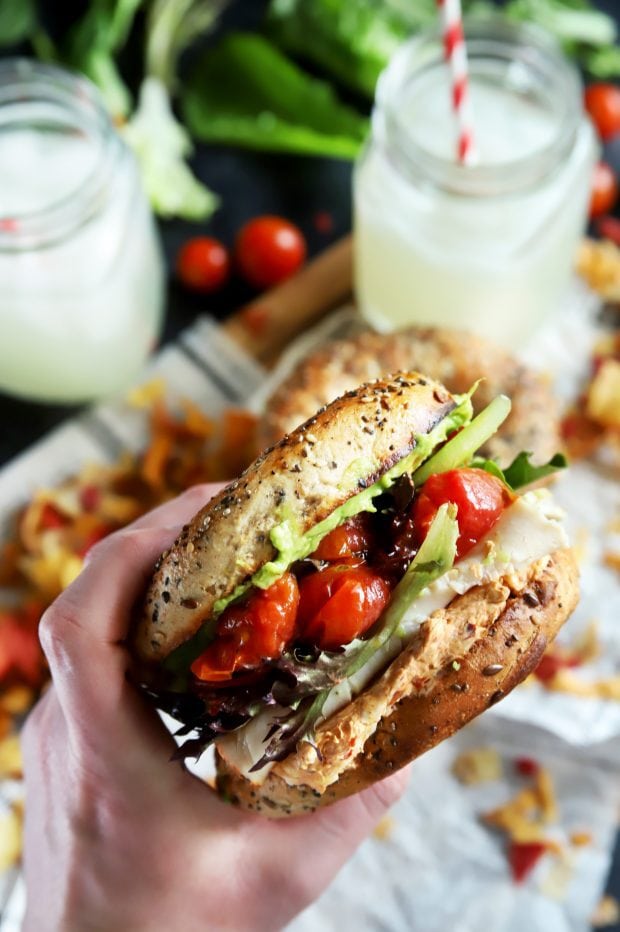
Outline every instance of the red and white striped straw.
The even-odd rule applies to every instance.
[[[467,52],[464,35],[460,0],[437,0],[442,20],[444,49],[445,57],[450,67],[452,78],[452,101],[458,127],[457,158],[460,163],[467,165],[473,165],[477,159],[473,131],[469,89]]]

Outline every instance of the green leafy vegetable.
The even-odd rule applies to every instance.
[[[379,621],[376,633],[367,640],[356,639],[347,648],[344,656],[335,658],[336,664],[341,667],[340,680],[351,677],[385,646],[397,631],[409,606],[433,581],[441,576],[453,566],[456,553],[456,544],[459,532],[456,517],[457,510],[455,505],[446,503],[440,507],[418,552],[393,592],[389,605]],[[281,759],[293,750],[301,739],[312,743],[314,728],[319,719],[332,687],[324,689],[313,698],[305,699],[300,706],[284,716],[274,727],[270,735],[270,740],[262,757],[252,766],[251,771],[258,771],[270,761]]]
[[[411,32],[411,25],[402,13],[377,0],[272,0],[267,14],[267,28],[276,42],[292,55],[299,56],[318,65],[345,85],[372,97],[377,79],[390,57]],[[435,0],[419,0],[409,5],[413,14],[418,16],[418,26],[426,25],[436,17]]]
[[[433,28],[437,23],[437,9],[434,0],[321,0],[271,0],[267,18],[267,27],[276,41],[290,53],[312,62],[344,84],[372,97],[378,76],[403,40],[424,28]],[[596,9],[591,0],[505,0],[501,5],[485,0],[463,0],[463,12],[470,17],[486,17],[497,14],[499,5],[506,17],[512,21],[536,24],[555,36],[568,54],[577,59],[584,68],[597,77],[610,77],[620,74],[620,50],[616,45],[616,27],[612,17]]]
[[[37,14],[35,0],[0,0],[0,47],[12,46],[31,38],[37,27]]]
[[[140,164],[143,185],[154,210],[162,217],[178,216],[191,220],[201,220],[211,215],[218,206],[219,200],[210,190],[195,178],[185,160],[194,149],[190,136],[174,115],[166,88],[156,77],[148,77],[142,82],[137,109],[128,124],[122,130],[124,137],[133,150]]]
[[[352,661],[347,670],[347,676],[351,676],[365,665],[370,659],[397,631],[409,606],[433,581],[441,576],[453,566],[456,553],[456,545],[459,532],[456,506],[445,502],[438,510],[425,539],[402,579],[393,591],[389,604],[380,621],[380,630],[367,641],[359,642],[362,646],[354,653]]]
[[[215,48],[206,51],[190,76],[181,98],[184,118],[191,132],[202,140],[266,150],[329,156],[350,159],[357,155],[367,132],[367,121],[353,110],[340,102],[329,85],[308,76],[266,40],[258,35],[238,33],[225,37]]]
[[[207,34],[214,26],[221,12],[227,4],[227,0],[152,0],[147,17],[147,39],[145,56],[146,74],[157,79],[171,92],[177,85],[177,67],[180,54],[196,39]]]
[[[85,74],[99,87],[110,113],[117,119],[125,117],[131,109],[131,95],[121,76],[114,55],[124,47],[136,14],[144,0],[92,0],[86,13],[71,30],[61,49],[61,55],[66,63]]]
[[[530,461],[531,452],[521,452],[504,471],[492,460],[477,459],[472,461],[472,466],[483,469],[501,479],[513,490],[517,490],[567,467],[566,457],[562,453],[557,453],[545,464],[538,466],[533,465]]]
[[[430,476],[469,464],[477,450],[494,434],[509,414],[511,409],[511,402],[506,396],[501,395],[497,397],[466,426],[420,467],[413,475],[413,479],[416,486],[423,484]]]

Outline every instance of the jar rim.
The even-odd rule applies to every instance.
[[[112,122],[98,89],[86,77],[52,64],[41,63],[25,57],[12,57],[0,61],[0,129],[10,131],[11,126],[28,126],[28,108],[50,104],[59,115],[52,123],[65,131],[72,129],[89,138],[94,147],[93,163],[85,176],[78,179],[76,184],[40,207],[0,215],[0,251],[17,251],[45,247],[65,238],[86,223],[99,209],[113,171],[116,135]],[[19,121],[8,110],[18,106],[23,114]]]
[[[571,152],[583,115],[582,109],[573,105],[582,99],[582,82],[578,70],[565,56],[553,36],[533,24],[511,23],[499,14],[465,18],[464,29],[470,62],[470,71],[475,71],[471,63],[493,54],[498,62],[519,61],[532,73],[545,74],[547,92],[555,91],[554,108],[559,132],[542,146],[520,157],[490,164],[466,165],[434,153],[419,143],[399,115],[398,107],[399,93],[415,73],[416,57],[435,53],[426,63],[424,67],[446,67],[440,30],[436,27],[425,30],[403,44],[379,79],[372,116],[373,134],[389,143],[389,154],[399,170],[417,181],[424,181],[451,194],[480,197],[510,194],[538,185]]]

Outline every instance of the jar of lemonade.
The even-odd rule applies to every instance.
[[[58,68],[14,58],[0,64],[0,375],[0,390],[39,400],[75,403],[101,397],[126,387],[137,374],[158,338],[162,317],[164,272],[157,232],[140,183],[136,163],[110,121],[97,90],[87,80]]]
[[[405,43],[380,78],[372,120],[372,134],[354,173],[355,249],[355,288],[362,315],[378,329],[390,329],[416,323],[471,329],[509,347],[524,341],[559,303],[570,276],[576,245],[585,226],[592,171],[598,153],[594,132],[583,112],[581,78],[550,38],[536,29],[493,20],[466,23],[470,94],[477,159],[472,166],[455,161],[457,129],[451,102],[451,81],[439,34],[425,34]]]

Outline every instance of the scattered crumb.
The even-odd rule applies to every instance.
[[[593,838],[590,832],[584,831],[574,831],[570,834],[569,839],[571,844],[576,847],[584,847],[592,844]]]
[[[15,865],[21,856],[22,848],[22,834],[23,814],[20,807],[14,806],[5,813],[0,816],[0,872],[4,871]]]
[[[586,626],[573,640],[571,647],[572,651],[582,664],[590,662],[598,658],[602,654],[602,649],[599,634],[599,622],[595,619],[591,619]]]
[[[620,572],[620,553],[616,552],[608,551],[603,554],[603,560],[606,566],[610,567],[610,568]]]
[[[22,775],[22,759],[20,742],[18,734],[12,734],[0,741],[0,778],[5,778],[9,777],[17,778]]]
[[[386,815],[378,822],[373,831],[373,837],[379,840],[384,841],[388,840],[391,836],[394,830],[396,823],[393,817],[389,815]]]
[[[34,690],[24,685],[15,685],[4,692],[0,697],[0,709],[4,712],[13,715],[24,714],[33,704],[35,696]]]
[[[586,412],[589,417],[602,426],[616,429],[620,428],[620,361],[611,357],[605,359],[600,365],[591,382],[588,390],[586,402]]]
[[[165,380],[161,377],[156,377],[129,391],[126,397],[127,403],[132,407],[140,409],[148,408],[152,407],[155,402],[163,400],[166,394],[166,385]]]
[[[551,691],[567,693],[586,698],[594,698],[620,701],[620,674],[591,681],[584,680],[569,669],[564,668],[558,671],[552,679],[545,683],[545,687]]]
[[[605,895],[600,900],[591,918],[591,925],[595,928],[600,928],[616,924],[620,919],[620,905],[614,896],[609,895]]]
[[[577,255],[576,268],[579,275],[584,279],[591,289],[608,301],[616,301],[620,299],[620,249],[607,239],[601,241],[585,238],[582,242]]]
[[[502,777],[502,763],[501,758],[497,750],[491,747],[481,747],[463,752],[454,761],[452,767],[452,773],[462,784],[473,785],[498,780]]]
[[[590,536],[590,530],[586,527],[580,527],[576,532],[574,541],[572,545],[573,551],[579,564],[583,564],[586,558]]]
[[[502,830],[507,834],[510,841],[522,844],[543,843],[551,850],[558,854],[562,850],[559,844],[545,835],[545,826],[557,820],[558,814],[555,790],[550,773],[545,767],[539,767],[530,785],[521,790],[503,805],[483,815],[483,820],[486,824]]]
[[[569,885],[573,879],[575,868],[575,861],[574,852],[568,851],[564,851],[553,860],[546,875],[542,880],[539,886],[540,891],[546,896],[557,901],[561,901],[565,899]]]

